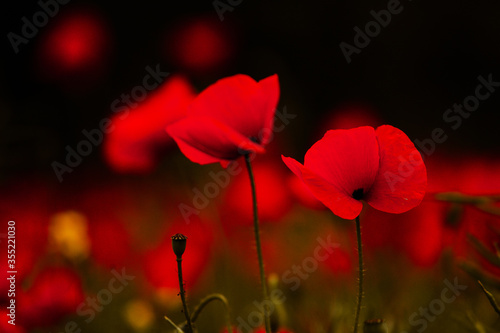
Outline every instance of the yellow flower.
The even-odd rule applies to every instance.
[[[124,314],[126,320],[131,327],[138,331],[146,329],[151,325],[154,319],[154,313],[151,305],[145,301],[139,300],[132,300],[125,305]]]
[[[49,238],[51,247],[56,251],[73,260],[83,259],[88,257],[90,250],[90,240],[87,233],[88,225],[87,220],[84,215],[74,211],[65,211],[54,215],[50,221],[49,230]]]

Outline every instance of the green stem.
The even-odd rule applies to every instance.
[[[227,332],[230,333],[232,332],[230,318],[230,313],[229,304],[225,296],[221,294],[210,294],[200,301],[200,302],[193,312],[191,319],[193,323],[195,322],[202,311],[210,302],[217,300],[221,301],[223,303],[226,310],[226,322]]]
[[[358,329],[358,326],[361,309],[363,294],[363,288],[364,270],[363,261],[362,246],[361,233],[360,220],[358,215],[356,218],[356,227],[357,239],[358,253],[359,267],[358,294],[356,311],[355,318],[354,329],[354,333],[356,333]]]
[[[253,202],[254,228],[254,232],[258,257],[260,273],[260,277],[262,288],[263,297],[266,302],[270,298],[268,297],[267,284],[265,276],[264,266],[261,246],[259,225],[257,203],[255,183],[252,169],[250,161],[250,156],[248,153],[244,156],[250,180],[251,185]],[[270,324],[270,317],[269,310],[266,305],[265,310],[265,325],[266,333],[271,333]]]
[[[179,277],[180,293],[181,299],[183,306],[184,311],[183,311],[186,318],[187,324],[187,325],[189,332],[187,333],[193,333],[193,331],[190,317],[188,309],[186,300],[185,299],[185,293],[183,280],[182,273],[182,259],[181,257],[177,257],[178,277]]]

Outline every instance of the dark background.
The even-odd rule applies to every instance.
[[[289,112],[300,115],[300,121],[292,123],[281,135],[287,139],[287,154],[302,155],[317,136],[317,132],[324,115],[347,103],[360,103],[378,111],[384,121],[402,129],[412,139],[427,139],[434,128],[442,127],[449,136],[447,142],[436,149],[449,152],[496,153],[500,146],[498,127],[499,92],[493,93],[455,132],[441,119],[444,111],[473,93],[480,75],[486,77],[491,73],[494,81],[500,81],[500,3],[476,1],[402,1],[403,12],[392,16],[390,24],[347,64],[339,46],[342,41],[353,44],[355,26],[362,27],[373,18],[369,11],[386,9],[389,1],[257,1],[243,0],[232,12],[226,11],[221,26],[227,26],[234,39],[235,54],[224,67],[207,74],[186,73],[199,90],[220,78],[242,72],[258,80],[277,72],[280,78],[281,92],[280,107],[286,105]],[[81,130],[97,127],[100,120],[110,114],[110,102],[142,81],[145,66],[159,64],[163,70],[173,73],[183,71],[165,55],[166,35],[185,20],[202,15],[219,19],[211,1],[149,1],[135,2],[74,0],[60,7],[58,14],[15,54],[7,38],[7,32],[20,33],[23,15],[29,18],[40,8],[35,1],[8,1],[2,7],[2,64],[0,75],[0,179],[37,173],[55,179],[51,166],[51,161],[64,159],[66,145],[74,146],[82,139]],[[81,8],[94,8],[107,22],[111,39],[108,61],[100,79],[83,89],[71,89],[71,83],[61,84],[45,79],[37,66],[37,51],[43,36],[64,13]],[[106,169],[100,151],[85,159],[83,165]],[[78,83],[80,79],[76,74],[72,82]]]

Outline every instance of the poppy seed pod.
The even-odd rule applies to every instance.
[[[182,258],[182,256],[186,248],[187,237],[183,234],[177,233],[171,237],[172,241],[172,247],[174,252],[178,259]]]

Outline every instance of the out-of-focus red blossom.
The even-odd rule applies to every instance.
[[[227,25],[213,18],[205,17],[199,17],[185,20],[181,23],[174,26],[168,36],[165,50],[169,58],[177,65],[186,71],[198,74],[214,72],[226,66],[234,54],[234,42]]]
[[[79,195],[72,196],[73,203],[69,199],[61,209],[64,210],[70,209],[75,210],[84,216],[88,224],[88,236],[90,240],[90,253],[94,262],[109,269],[113,268],[120,269],[125,266],[129,267],[135,264],[136,260],[136,256],[131,248],[133,240],[126,226],[126,218],[139,216],[137,205],[134,203],[132,191],[126,185],[94,178],[94,184],[99,184],[100,186],[87,187],[84,183],[78,184],[80,189]]]
[[[484,212],[473,206],[467,205],[462,206],[455,206],[450,209],[459,209],[454,218],[455,220],[450,223],[445,229],[444,245],[452,249],[455,256],[461,260],[466,259],[479,263],[481,267],[494,274],[500,277],[500,268],[493,265],[482,256],[475,247],[471,245],[468,239],[470,235],[475,238],[487,248],[492,254],[496,254],[495,243],[500,244],[500,217]],[[449,204],[447,207],[449,213]]]
[[[91,252],[93,260],[105,267],[119,269],[126,266],[126,264],[133,261],[134,256],[131,250],[131,242],[129,234],[122,222],[112,217],[102,217],[99,221],[96,220],[91,223],[90,222],[89,231],[91,242]]]
[[[459,159],[455,157],[431,156],[426,161],[428,176],[428,193],[419,207],[400,215],[385,214],[372,209],[367,209],[363,218],[363,241],[368,253],[377,249],[387,249],[403,253],[416,265],[422,267],[431,267],[436,263],[444,249],[451,249],[456,257],[478,260],[482,266],[491,271],[500,274],[499,270],[488,264],[484,259],[477,256],[477,252],[471,246],[467,239],[469,234],[473,236],[494,252],[493,241],[499,241],[500,237],[492,230],[500,227],[500,218],[484,212],[469,204],[454,204],[447,202],[437,201],[434,197],[436,193],[447,192],[459,192],[473,195],[492,194],[500,192],[498,169],[499,164],[498,160],[482,157],[471,157]]]
[[[231,250],[230,254],[232,259],[236,262],[244,262],[248,264],[237,266],[242,269],[242,273],[247,275],[252,279],[256,280],[259,278],[258,261],[255,251],[255,241],[251,226],[246,228],[232,229],[228,238],[229,246]],[[265,266],[267,272],[282,272],[289,268],[293,263],[292,256],[283,256],[283,253],[290,253],[290,247],[282,235],[284,231],[277,232],[275,228],[267,228],[271,225],[266,225],[261,235],[261,245]],[[252,243],[252,247],[247,245]]]
[[[130,110],[126,108],[112,117],[110,131],[105,139],[104,146],[104,156],[111,167],[117,172],[150,172],[155,166],[157,161],[158,153],[173,141],[165,131],[165,127],[185,116],[189,105],[196,96],[195,90],[184,76],[174,75],[152,93],[134,109]]]
[[[328,257],[319,264],[326,269],[326,271],[335,277],[351,277],[351,273],[353,272],[353,264],[351,256],[349,252],[341,247],[331,249],[331,253],[328,253]]]
[[[7,234],[7,221],[15,221],[16,263],[17,279],[20,281],[25,278],[35,265],[37,261],[45,252],[47,245],[50,202],[49,198],[52,197],[51,191],[48,186],[33,180],[29,179],[25,181],[18,180],[12,184],[5,184],[3,187],[3,194],[0,200],[0,217],[4,224],[2,232]],[[4,260],[0,260],[0,290],[8,290],[7,270],[7,256]],[[8,243],[4,237],[0,241],[0,250],[7,255],[7,247]],[[7,297],[7,293],[0,293],[0,301]]]
[[[9,312],[3,309],[1,310],[0,311],[0,318],[2,318],[2,320],[0,320],[0,332],[5,333],[26,333],[25,329],[21,326],[22,324],[18,322],[20,321],[15,321],[16,324],[14,325],[9,324],[8,321],[10,321]]]
[[[477,156],[470,155],[461,157],[431,156],[425,161],[430,171],[428,175],[429,179],[429,185],[428,192],[432,193],[447,192],[458,192],[473,195],[479,195],[500,194],[500,174],[498,171],[500,168],[500,161],[497,157]]]
[[[319,210],[326,209],[326,206],[318,200],[304,182],[299,178],[292,173],[287,180],[287,184],[290,191],[293,195],[297,201],[306,207],[311,209],[315,209]]]
[[[59,79],[63,78],[75,80],[75,75],[78,75],[77,84],[87,80],[94,80],[98,78],[105,68],[107,60],[111,38],[106,23],[99,13],[94,10],[83,8],[59,14],[60,15],[41,39],[40,52],[40,65],[41,70],[46,77]]]
[[[159,291],[179,291],[176,257],[172,248],[172,243],[171,236],[178,233],[184,234],[188,238],[186,249],[182,257],[183,278],[187,289],[194,287],[200,280],[203,273],[209,265],[213,249],[213,236],[209,228],[198,218],[192,217],[189,224],[180,219],[170,223],[168,229],[164,232],[159,244],[152,248],[144,254],[143,260],[144,274],[151,285]]]
[[[423,198],[427,182],[425,166],[420,154],[406,135],[400,130],[388,125],[383,125],[375,129],[367,126],[348,130],[329,130],[322,139],[314,144],[306,153],[304,165],[291,158],[282,156],[284,162],[309,188],[313,194],[335,214],[344,219],[353,219],[359,215],[363,206],[360,200],[364,200],[373,207],[379,210],[391,213],[403,213],[417,206]]]
[[[362,105],[352,104],[348,104],[336,108],[327,114],[321,123],[319,133],[324,133],[331,129],[349,129],[364,126],[370,126],[375,128],[384,124],[377,114],[371,107]]]
[[[397,215],[385,213],[371,208],[365,210],[362,217],[363,239],[363,243],[368,253],[382,249],[404,254],[415,265],[423,268],[428,267],[432,267],[439,259],[444,246],[443,239],[445,232],[443,221],[445,215],[445,211],[442,203],[431,201],[424,201],[418,207],[402,214]]]
[[[286,168],[280,163],[267,159],[253,163],[253,169],[256,186],[256,190],[259,212],[259,217],[262,222],[279,222],[290,210],[292,206],[292,198],[289,192],[285,185],[287,180]],[[247,172],[241,164],[239,174],[233,177],[225,193],[220,213],[223,221],[231,226],[238,226],[245,225],[250,227],[253,223],[252,193]]]
[[[67,315],[74,314],[79,304],[83,303],[84,297],[80,277],[71,269],[64,267],[48,267],[37,274],[33,283],[26,292],[18,294],[18,305],[19,321],[28,327],[35,327],[48,326],[56,323]]]
[[[258,82],[246,75],[238,74],[218,81],[207,88],[197,96],[190,106],[186,117],[167,127],[167,132],[176,142],[181,150],[191,161],[201,164],[206,164],[219,162],[225,167],[229,162],[238,158],[245,152],[263,153],[265,145],[271,140],[274,114],[279,98],[279,84],[277,75],[273,75]]]

